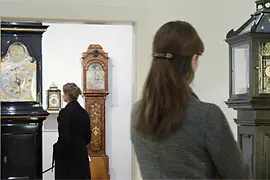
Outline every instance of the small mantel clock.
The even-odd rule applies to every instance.
[[[42,106],[42,35],[49,26],[44,26],[40,23],[1,22],[1,48],[0,71],[0,90],[1,112],[1,179],[42,179],[42,124],[49,114]]]
[[[59,111],[61,108],[61,91],[55,83],[52,83],[50,87],[47,91],[47,110],[50,111]]]
[[[109,172],[109,159],[106,153],[105,144],[105,109],[106,97],[108,94],[108,54],[104,52],[102,47],[99,45],[89,45],[87,51],[83,53],[82,62],[83,88],[83,92],[85,99],[85,107],[91,117],[92,137],[91,142],[89,146],[89,153],[91,157],[91,164],[93,164],[91,167],[91,175],[93,179],[102,179],[106,180],[110,179]]]
[[[256,12],[239,28],[235,31],[233,30],[229,31],[226,37],[226,41],[229,45],[229,65],[230,69],[229,78],[230,85],[229,92],[229,100],[226,102],[229,107],[237,110],[237,117],[234,122],[238,125],[238,142],[243,152],[246,159],[250,166],[250,170],[254,179],[270,179],[270,95],[270,0],[256,0]]]

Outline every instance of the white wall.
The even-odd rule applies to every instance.
[[[132,25],[91,25],[69,24],[48,24],[50,26],[43,37],[43,101],[44,106],[46,109],[46,91],[53,81],[61,88],[66,82],[75,82],[78,86],[82,88],[82,83],[81,76],[82,72],[80,59],[82,54],[90,44],[100,44],[109,55],[109,94],[107,98],[106,125],[106,143],[107,153],[110,159],[110,174],[112,180],[127,180],[131,179],[131,163],[132,159],[131,154],[130,132],[129,127],[130,111],[132,103],[132,44]],[[45,170],[51,166],[52,150],[52,146],[57,139],[57,124],[56,122],[57,114],[52,113],[44,123],[43,144],[43,169]],[[51,180],[53,176],[54,172],[49,172],[43,175],[45,180]],[[80,97],[79,102],[83,105],[84,100]]]
[[[101,22],[116,22],[120,23],[127,22],[134,22],[135,37],[136,79],[133,81],[134,85],[134,102],[139,96],[150,64],[151,46],[153,36],[157,29],[166,21],[179,19],[188,21],[192,23],[202,37],[206,47],[206,51],[200,59],[200,67],[196,75],[194,83],[194,89],[198,94],[202,100],[213,102],[219,105],[224,111],[232,128],[236,133],[236,126],[233,121],[233,117],[235,117],[235,112],[227,107],[224,102],[228,97],[228,67],[228,46],[224,41],[226,33],[232,28],[236,28],[243,24],[255,10],[255,0],[228,0],[224,1],[204,0],[203,1],[179,0],[160,1],[154,0],[115,0],[111,1],[103,0],[96,1],[82,0],[65,0],[65,3],[60,3],[50,0],[30,1],[32,0],[14,1],[0,1],[0,15],[4,18],[20,18],[32,20],[56,19],[64,21],[68,20],[77,21],[92,22],[95,20]],[[133,174],[134,180],[140,180],[141,178],[135,155],[133,157]]]

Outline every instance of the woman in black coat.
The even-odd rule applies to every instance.
[[[65,108],[61,109],[61,110],[57,119],[58,123],[58,131],[59,135],[58,140],[54,145],[55,172],[55,179],[91,179],[87,145],[89,144],[91,139],[91,135],[90,118],[86,110],[79,104],[77,100],[79,95],[83,94],[80,89],[76,84],[72,83],[68,83],[63,86],[64,97],[63,95],[64,101],[68,103]]]

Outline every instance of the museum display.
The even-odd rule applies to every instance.
[[[1,31],[1,48],[0,71],[0,90],[1,112],[1,179],[42,179],[42,124],[49,114],[42,106],[42,35],[49,26],[44,26],[40,23],[12,22],[2,21],[0,29]]]
[[[47,111],[59,111],[61,108],[61,103],[62,105],[61,98],[61,91],[55,83],[52,83],[50,87],[47,91]]]
[[[237,134],[238,142],[250,167],[250,170],[254,179],[269,179],[270,175],[270,146],[270,119],[270,0],[256,0],[256,11],[239,29],[229,31],[226,37],[226,41],[229,46],[229,98],[226,102],[229,108],[232,108],[237,111],[237,116],[234,120],[237,125]]]
[[[106,97],[109,93],[108,92],[108,54],[104,52],[102,47],[99,45],[89,45],[87,51],[83,53],[82,62],[83,89],[83,93],[85,102],[85,108],[91,116],[92,138],[91,142],[89,146],[89,154],[91,157],[91,173],[92,179],[101,179],[108,180],[110,179],[109,172],[109,159],[106,154],[106,150],[105,145],[106,144],[105,137],[106,136],[105,131],[106,114],[105,109],[106,101]]]

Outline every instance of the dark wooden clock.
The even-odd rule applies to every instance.
[[[49,114],[42,106],[42,35],[49,26],[44,26],[40,23],[28,23],[6,22],[1,22],[1,48],[0,71],[0,90],[1,112],[1,179],[42,179],[42,124]]]
[[[226,36],[226,41],[229,46],[229,97],[226,103],[230,109],[231,108],[237,111],[237,117],[233,120],[237,125],[237,137],[239,145],[243,152],[245,159],[249,163],[250,172],[252,176],[251,179],[270,179],[270,96],[270,15],[270,0],[256,0],[255,3],[256,10],[243,25],[236,30],[230,30]]]
[[[105,111],[106,97],[108,94],[108,54],[104,52],[102,47],[99,45],[89,45],[87,51],[83,53],[82,61],[83,83],[83,92],[85,99],[85,108],[91,116],[92,138],[91,142],[89,146],[89,153],[91,157],[91,171],[92,179],[101,179],[106,180],[110,179],[109,172],[109,159],[106,154],[105,141]]]

